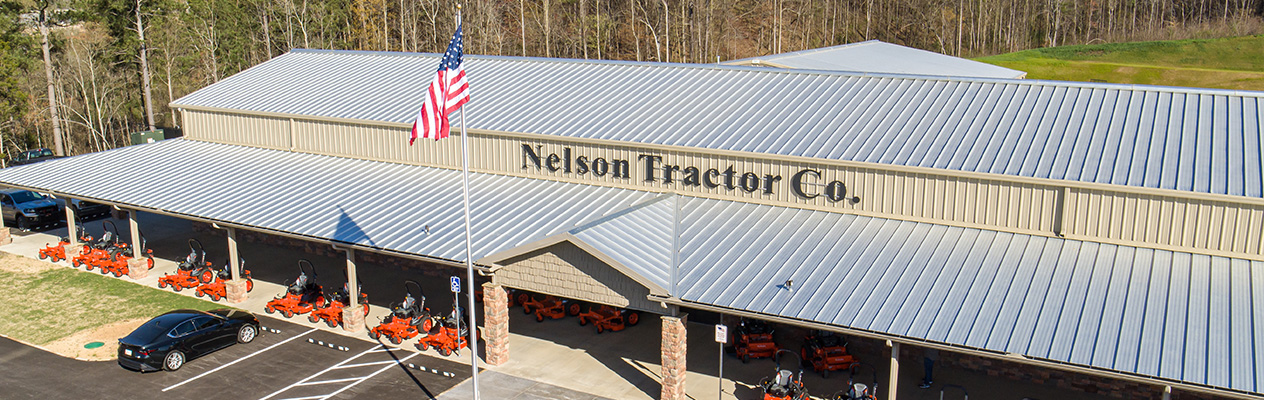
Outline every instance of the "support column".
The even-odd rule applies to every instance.
[[[888,385],[888,399],[893,400],[897,398],[897,389],[899,370],[899,358],[900,344],[895,342],[887,341],[888,344],[891,348],[890,363]]]
[[[72,199],[64,196],[65,204],[65,211],[67,223],[69,244],[63,246],[67,261],[71,260],[79,256],[84,244],[79,242],[78,227],[76,213],[73,206]]]
[[[1170,386],[1165,386],[1163,392],[1162,396],[1162,400],[1171,400],[1172,391],[1172,387]]]
[[[228,250],[229,256],[228,267],[230,270],[230,279],[225,282],[226,298],[229,303],[239,303],[244,302],[247,298],[247,282],[240,277],[240,260],[237,243],[235,228],[229,227],[225,229],[228,242]]]
[[[661,341],[661,365],[662,383],[661,400],[686,400],[685,384],[686,370],[687,338],[686,326],[687,320],[687,314],[681,314],[677,316],[662,316]]]
[[[509,325],[509,301],[507,292],[503,287],[492,282],[483,283],[484,327],[482,333],[486,351],[485,362],[490,365],[501,365],[509,361],[509,345],[508,341]]]
[[[136,281],[147,277],[149,270],[149,262],[145,256],[145,251],[139,228],[136,210],[128,210],[129,227],[131,235],[131,246],[133,253],[133,258],[128,260],[128,276]]]
[[[0,245],[4,245],[12,243],[11,233],[8,227],[4,225],[3,218],[0,218]]]
[[[359,289],[358,284],[354,249],[348,248],[345,251],[346,257],[347,283],[349,300],[347,306],[342,309],[343,330],[354,332],[359,331],[363,328],[365,316],[359,302]]]

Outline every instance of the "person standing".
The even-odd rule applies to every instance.
[[[932,348],[927,348],[924,352],[924,379],[919,387],[923,389],[930,388],[933,383],[933,370],[935,362],[939,360],[939,354],[937,350]]]

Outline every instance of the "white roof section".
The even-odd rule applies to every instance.
[[[727,65],[743,65],[812,70],[919,75],[976,78],[1020,79],[1028,73],[990,64],[876,40],[861,42],[722,62]]]
[[[228,223],[452,261],[465,261],[464,232],[460,171],[212,143],[182,139],[173,139],[27,165],[0,169],[0,182],[5,184]],[[473,259],[544,236],[654,198],[654,193],[485,174],[472,174],[470,184]],[[144,178],[122,180],[120,176]]]
[[[1001,80],[806,71],[732,66],[469,56],[466,62],[473,100],[466,105],[470,129],[535,134],[861,162],[1264,198],[1264,109],[1263,92],[1021,80]],[[409,124],[414,116],[440,57],[430,54],[294,50],[174,101],[172,107],[364,120]]]

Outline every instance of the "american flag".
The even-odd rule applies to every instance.
[[[462,29],[459,25],[439,65],[435,78],[429,86],[427,96],[415,119],[409,141],[410,146],[419,136],[436,140],[449,137],[449,114],[457,110],[469,100],[468,85],[462,63]]]

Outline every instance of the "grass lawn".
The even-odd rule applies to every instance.
[[[142,318],[147,319],[167,311],[180,308],[208,310],[226,307],[215,303],[143,286],[93,272],[86,272],[6,253],[0,253],[0,316],[0,334],[39,345],[44,345],[75,333],[130,319]]]
[[[1247,90],[1264,90],[1264,35],[1220,39],[1164,41],[1066,46],[1030,50],[979,58],[975,60],[1029,72],[1028,79],[1039,79],[1201,87]]]

